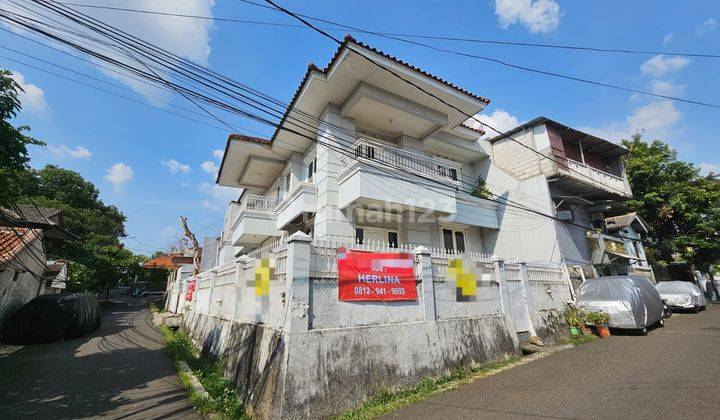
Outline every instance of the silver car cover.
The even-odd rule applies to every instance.
[[[666,301],[669,306],[687,308],[700,307],[704,307],[706,304],[704,296],[702,292],[698,286],[692,283],[685,281],[665,281],[657,284],[656,288],[662,299]]]
[[[663,305],[659,293],[648,279],[644,277],[627,275],[595,278],[586,280],[577,290],[576,307],[591,311],[600,311],[608,313],[610,317],[609,327],[620,328],[642,328],[655,324],[663,318]]]

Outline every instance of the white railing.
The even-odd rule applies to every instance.
[[[264,254],[271,253],[276,253],[287,248],[287,235],[285,231],[283,231],[282,236],[268,240],[264,244],[252,251],[246,254],[249,258],[253,259],[258,258],[262,258]]]
[[[277,199],[273,197],[269,197],[250,194],[247,194],[242,197],[240,204],[240,209],[254,210],[263,211],[274,211],[278,203]]]
[[[364,138],[356,140],[351,149],[340,159],[344,162],[348,163],[354,160],[360,159],[364,161],[381,163],[390,168],[398,168],[408,170],[420,174],[428,176],[455,184],[459,184],[462,178],[461,171],[462,165],[448,160],[433,158],[394,147]]]
[[[565,159],[568,172],[574,176],[586,181],[590,178],[591,180],[600,184],[605,188],[612,191],[625,194],[629,193],[626,188],[624,178],[597,169],[590,166],[574,160],[567,158]]]

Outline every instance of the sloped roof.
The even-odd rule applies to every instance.
[[[35,240],[39,238],[39,232],[32,229],[16,227],[12,228],[8,227],[0,227],[0,263],[4,263],[13,259],[17,254],[23,250]]]
[[[46,223],[56,225],[61,224],[54,219],[58,219],[61,214],[61,210],[56,208],[36,207],[33,205],[19,205],[17,206],[19,214],[23,220],[27,220],[28,222],[39,223]]]
[[[62,222],[62,213],[60,209],[43,207],[37,207],[33,205],[17,205],[12,209],[4,208],[0,208],[0,226],[11,226],[45,230],[45,237],[64,240],[77,239],[77,236],[65,229]]]
[[[181,253],[174,253],[172,254],[162,255],[150,260],[146,262],[141,266],[144,268],[163,269],[172,270],[178,266],[184,264],[193,264],[193,256],[186,256]]]
[[[635,212],[622,215],[617,216],[609,217],[605,219],[606,228],[610,231],[618,230],[626,228],[632,225],[636,220],[638,223],[645,232],[649,231],[646,222]]]
[[[352,43],[382,56],[419,73],[424,76],[428,77],[444,84],[464,94],[481,101],[487,105],[491,102],[488,98],[475,94],[437,76],[427,72],[400,59],[366,44],[358,41],[348,33],[325,68],[321,69],[313,63],[309,64],[305,74],[302,79],[282,117],[271,139],[271,143],[275,139],[286,120],[289,114],[294,107],[304,86],[313,72],[319,72],[326,75],[340,57],[344,49],[348,48],[349,44]]]

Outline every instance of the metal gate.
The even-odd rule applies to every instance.
[[[530,316],[525,288],[522,279],[521,264],[505,264],[506,284],[506,290],[504,291],[508,305],[509,313],[514,323],[516,331],[519,333],[529,332],[534,334]]]

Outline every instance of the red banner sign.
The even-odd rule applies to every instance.
[[[338,248],[338,269],[339,301],[384,301],[417,300],[417,293],[415,285],[414,264],[413,255],[406,253],[377,253],[357,251],[347,251],[343,248]]]
[[[187,301],[192,301],[192,300],[196,285],[196,280],[193,280],[188,282],[186,294],[185,299]]]

